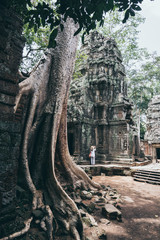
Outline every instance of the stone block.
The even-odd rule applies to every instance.
[[[86,216],[82,217],[82,221],[88,226],[91,227],[96,226],[97,228],[98,225],[93,216],[87,213],[86,212]]]
[[[21,124],[16,122],[4,121],[0,121],[0,131],[8,131],[10,133],[20,133],[21,129]]]
[[[4,133],[0,133],[0,145],[3,146],[7,146],[11,144],[11,138],[9,133],[7,132],[2,132]]]
[[[9,94],[15,96],[16,96],[16,95],[18,92],[18,85],[8,81],[6,81],[2,79],[3,80],[0,79],[1,92],[4,93]]]
[[[0,93],[0,102],[8,105],[13,106],[15,105],[15,98],[16,97],[12,96],[6,94]]]
[[[84,199],[89,199],[89,201],[92,197],[92,194],[90,192],[83,190],[85,191],[81,191],[81,198]]]
[[[12,203],[15,199],[15,189],[11,189],[11,190],[7,192],[6,190],[2,195],[2,206],[4,207]]]
[[[111,204],[106,204],[102,209],[102,213],[104,217],[105,215],[105,217],[110,219],[111,220],[120,220],[122,216],[121,212],[115,207]]]

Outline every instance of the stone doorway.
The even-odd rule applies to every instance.
[[[160,162],[160,148],[156,148],[156,152],[157,162]]]
[[[70,154],[73,155],[75,150],[74,143],[74,134],[72,133],[68,133],[68,145]]]

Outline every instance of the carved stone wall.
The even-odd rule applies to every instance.
[[[148,106],[147,117],[147,131],[146,131],[144,139],[145,141],[144,148],[145,146],[145,154],[148,155],[152,156],[154,162],[155,161],[159,161],[156,159],[159,159],[160,161],[160,95],[158,95],[153,97]]]
[[[112,39],[108,39],[97,32],[92,32],[86,39],[84,44],[81,49],[81,54],[85,55],[83,62],[79,68],[81,75],[78,79],[73,79],[70,90],[70,95],[68,105],[68,134],[70,137],[69,141],[75,142],[74,133],[71,138],[71,131],[73,132],[75,128],[74,126],[79,126],[79,131],[82,133],[75,137],[79,145],[79,152],[75,152],[72,147],[72,154],[75,156],[79,156],[79,159],[88,159],[89,150],[91,145],[96,145],[97,149],[96,154],[97,161],[101,162],[117,160],[131,160],[132,152],[132,136],[135,128],[133,125],[131,114],[132,106],[127,97],[127,85],[125,81],[125,70],[122,61],[122,57],[120,52],[117,47],[116,42]],[[77,145],[74,142],[73,145]]]
[[[17,171],[18,165],[19,149],[21,137],[20,133],[21,127],[19,115],[20,113],[20,108],[16,116],[14,113],[14,108],[15,100],[18,90],[18,69],[22,55],[22,52],[24,44],[24,40],[21,36],[22,30],[22,21],[15,13],[15,12],[8,9],[0,2],[0,226],[2,221],[4,223],[7,218],[11,219],[12,211],[14,216],[15,190],[17,179]]]

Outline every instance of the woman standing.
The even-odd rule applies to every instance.
[[[90,151],[91,149],[91,165],[94,165],[95,163],[95,155],[96,147],[95,146],[91,146]]]

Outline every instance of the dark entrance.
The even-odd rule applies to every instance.
[[[73,155],[74,153],[74,149],[75,151],[74,146],[74,134],[72,133],[68,133],[68,145],[70,154]]]
[[[157,159],[160,159],[160,148],[156,148]]]

